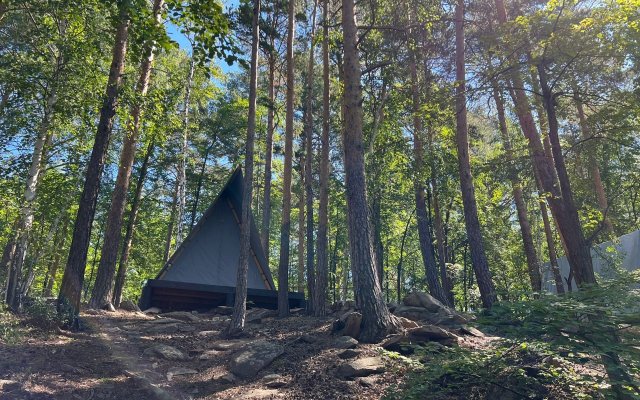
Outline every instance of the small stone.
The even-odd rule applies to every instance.
[[[218,356],[221,352],[216,350],[207,350],[198,357],[200,361],[201,360],[209,360],[213,359]]]
[[[162,311],[160,308],[156,307],[151,307],[151,308],[144,310],[143,313],[148,314],[158,314],[162,312]]]
[[[307,334],[304,335],[300,337],[300,341],[310,344],[314,343],[318,341],[318,338],[315,336]]]
[[[347,349],[343,351],[337,354],[340,359],[351,359],[356,357],[360,355],[362,352],[361,350],[353,349]]]
[[[269,374],[271,375],[266,375],[263,379],[265,386],[269,388],[279,388],[285,386],[287,383],[282,375],[278,374]]]
[[[473,327],[467,325],[463,325],[460,329],[460,333],[465,334],[467,334],[476,337],[485,337],[484,333]]]
[[[103,329],[105,330],[104,331],[111,333],[115,333],[123,331],[118,327],[107,327]]]
[[[109,302],[103,306],[103,308],[105,311],[112,312],[116,312],[116,310],[114,306]]]
[[[359,342],[355,339],[349,336],[340,336],[340,337],[336,339],[334,343],[334,347],[338,349],[350,349],[355,348],[358,344]]]
[[[376,378],[372,376],[368,376],[370,377],[363,377],[359,379],[358,378],[358,382],[361,386],[366,387],[370,387],[374,386],[376,382]]]
[[[277,316],[277,310],[259,309],[253,309],[248,311],[246,316],[245,323],[262,323],[263,319]]]
[[[292,314],[294,315],[303,313],[306,310],[303,308],[294,308],[290,309],[290,314]]]
[[[202,337],[214,336],[218,334],[220,332],[218,331],[208,330],[206,331],[201,331],[197,333],[197,336]]]
[[[242,345],[243,345],[248,342],[245,340],[229,340],[227,341],[221,341],[213,342],[209,344],[209,347],[215,350],[222,351],[226,351],[235,349]]]
[[[179,367],[174,367],[170,368],[166,375],[168,381],[171,381],[174,376],[196,374],[198,371],[192,369]]]
[[[281,394],[275,389],[252,389],[238,396],[232,398],[232,400],[248,400],[269,399],[280,398]]]
[[[166,345],[162,344],[156,344],[146,349],[143,353],[143,355],[160,357],[168,360],[181,361],[187,360],[187,356],[179,350],[171,346]]]
[[[219,306],[211,310],[213,312],[222,315],[231,315],[233,312],[233,307],[225,306]]]
[[[137,304],[136,304],[132,301],[128,299],[124,299],[126,300],[121,301],[119,308],[123,310],[133,312],[137,312],[141,311]]]
[[[232,373],[228,372],[225,372],[221,373],[214,374],[212,380],[230,384],[234,383],[237,381],[237,377]]]
[[[339,378],[346,379],[350,379],[358,377],[363,377],[384,372],[385,368],[383,361],[377,357],[368,357],[356,360],[340,365],[336,373]]]

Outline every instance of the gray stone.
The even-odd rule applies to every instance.
[[[476,337],[485,337],[485,334],[477,329],[473,327],[465,325],[463,325],[460,329],[460,333],[470,335]]]
[[[227,351],[235,349],[249,342],[246,340],[226,340],[224,341],[219,341],[210,343],[208,347],[209,347],[215,350],[222,351]]]
[[[143,354],[147,356],[154,356],[163,358],[168,360],[179,361],[187,360],[189,358],[183,353],[174,347],[162,344],[156,344],[146,349]]]
[[[220,356],[221,352],[217,350],[207,350],[198,357],[200,361],[201,360],[210,360],[216,358],[219,354]]]
[[[363,377],[359,379],[358,378],[358,382],[361,386],[366,387],[370,387],[374,386],[376,382],[376,378],[372,376],[367,376],[369,377]]]
[[[137,304],[136,304],[132,301],[128,299],[124,299],[126,300],[121,301],[119,308],[126,311],[137,312],[141,311]]]
[[[148,314],[158,314],[162,312],[162,311],[160,308],[156,307],[151,307],[151,308],[144,310],[143,313]]]
[[[318,341],[318,337],[312,335],[306,334],[299,338],[300,341],[310,344],[314,343]]]
[[[170,368],[166,375],[167,376],[167,380],[171,381],[174,376],[196,374],[198,371],[192,369],[179,367],[173,367],[171,368]]]
[[[219,331],[207,330],[205,331],[201,331],[197,333],[197,336],[202,337],[206,337],[218,335]]]
[[[407,318],[401,317],[397,317],[403,328],[408,329],[415,328],[419,326],[416,322],[411,320]]]
[[[434,313],[422,307],[410,306],[405,305],[401,305],[396,307],[394,311],[394,315],[405,318],[415,321],[421,321],[433,319]]]
[[[269,374],[271,375],[266,375],[263,379],[265,386],[269,388],[279,388],[285,386],[287,383],[283,376],[279,374]]]
[[[433,312],[436,312],[441,309],[446,308],[446,306],[436,299],[430,295],[426,293],[422,292],[412,292],[403,299],[403,303],[407,306],[418,307],[422,307],[427,309]]]
[[[162,314],[163,317],[168,317],[180,320],[186,322],[200,322],[201,320],[198,316],[186,311],[175,311],[171,312]]]
[[[432,325],[425,325],[417,328],[409,329],[407,332],[408,337],[413,341],[419,342],[445,340],[454,339],[455,335],[439,327]]]
[[[231,399],[234,400],[253,400],[270,399],[279,398],[282,396],[277,389],[252,389]]]
[[[236,382],[237,381],[237,377],[232,373],[228,372],[221,372],[213,375],[212,380],[217,381],[222,383],[231,384]]]
[[[340,365],[336,372],[337,376],[343,379],[352,379],[358,377],[363,377],[384,372],[385,368],[383,361],[377,357],[367,357],[365,358],[359,359]]]
[[[255,376],[261,370],[269,365],[278,357],[284,353],[284,348],[277,344],[264,341],[256,341],[245,345],[233,358],[230,365],[231,372],[243,378],[249,378]]]
[[[349,336],[339,336],[334,342],[334,347],[338,349],[350,349],[355,348],[358,344],[359,342],[355,339]]]
[[[340,359],[351,359],[356,357],[360,355],[362,352],[361,350],[353,349],[347,349],[343,351],[337,354]]]
[[[275,310],[261,309],[252,309],[248,311],[246,316],[245,323],[261,323],[263,319],[277,316],[277,311]]]

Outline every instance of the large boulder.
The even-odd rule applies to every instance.
[[[347,336],[354,338],[358,338],[360,334],[362,321],[362,314],[358,312],[346,312],[340,319],[343,327],[342,331],[342,335]]]
[[[189,358],[182,352],[174,347],[162,344],[156,344],[146,349],[142,354],[149,356],[153,356],[175,361],[183,361]]]
[[[338,349],[350,349],[355,348],[358,344],[359,342],[355,339],[349,336],[340,336],[340,337],[336,339],[334,343],[334,347]]]
[[[265,341],[258,341],[249,343],[234,356],[230,365],[230,371],[236,375],[245,378],[250,378],[256,376],[258,372],[269,365],[278,357],[284,353],[284,348],[280,345]]]
[[[352,379],[358,377],[363,377],[384,372],[385,368],[384,362],[379,357],[366,357],[343,364],[339,366],[336,372],[337,376],[343,379]]]
[[[407,330],[407,335],[409,339],[416,342],[439,341],[444,341],[455,340],[456,336],[453,334],[437,326],[433,325],[426,325],[415,328]]]
[[[430,295],[426,293],[422,292],[412,292],[403,299],[404,305],[414,307],[422,307],[427,309],[433,312],[436,312],[440,309],[446,308],[446,306],[436,299]]]

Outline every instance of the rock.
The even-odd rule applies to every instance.
[[[226,351],[235,349],[249,342],[246,340],[226,340],[224,341],[219,341],[210,343],[209,346],[210,347],[215,350],[222,351]]]
[[[359,342],[355,339],[349,336],[339,336],[334,342],[334,347],[338,349],[350,349],[355,348],[358,344]]]
[[[272,399],[281,397],[281,394],[275,389],[252,389],[238,396],[232,398],[232,400],[249,400],[268,399]]]
[[[294,315],[299,314],[300,314],[304,313],[305,309],[303,308],[293,308],[291,309],[290,310],[290,314]]]
[[[103,329],[105,330],[104,331],[111,333],[115,333],[123,331],[118,327],[107,327]]]
[[[351,349],[347,349],[343,351],[337,354],[340,359],[351,359],[356,357],[360,355],[362,352],[361,350]]]
[[[105,311],[112,312],[116,312],[116,310],[114,306],[109,302],[102,307]]]
[[[168,360],[179,361],[183,361],[189,359],[186,355],[179,350],[171,346],[166,345],[162,344],[156,344],[146,349],[142,354],[149,356],[155,356],[163,358]]]
[[[213,375],[212,379],[215,381],[218,381],[223,383],[232,384],[236,382],[237,381],[237,377],[232,373],[228,372],[221,372],[223,373],[218,373]]]
[[[287,383],[283,376],[279,374],[269,374],[271,375],[266,375],[263,379],[265,386],[269,388],[279,388],[285,386]]]
[[[248,342],[233,358],[230,365],[231,372],[243,378],[249,378],[255,376],[261,370],[272,363],[278,357],[284,353],[284,348],[277,344],[264,341]]]
[[[123,310],[133,312],[137,312],[141,311],[137,304],[136,304],[132,301],[128,299],[124,299],[126,300],[121,301],[119,308]]]
[[[18,389],[21,388],[21,384],[18,382],[10,380],[0,379],[0,393],[8,393]]]
[[[430,295],[426,293],[422,292],[412,292],[403,299],[403,303],[407,306],[417,307],[421,307],[431,311],[436,312],[441,309],[446,308],[446,306],[436,299]]]
[[[410,340],[418,342],[447,340],[454,339],[455,335],[439,327],[432,325],[426,325],[416,328],[410,329],[406,332]]]
[[[432,318],[434,313],[422,307],[411,306],[403,305],[399,305],[394,311],[394,315],[405,318],[415,321],[419,321],[428,320]]]
[[[315,336],[307,334],[305,334],[298,339],[301,341],[310,344],[314,343],[318,341],[318,338]]]
[[[460,333],[470,335],[476,337],[485,337],[484,333],[473,327],[465,325],[464,325],[459,329]]]
[[[277,310],[259,309],[253,309],[248,311],[244,322],[251,323],[261,323],[263,319],[277,316]]]
[[[401,317],[397,317],[403,328],[407,329],[416,328],[419,326],[416,322],[411,320],[407,318]]]
[[[349,312],[345,314],[339,319],[343,322],[344,326],[341,333],[345,336],[349,336],[357,339],[360,335],[362,319],[362,314],[358,312]]]
[[[151,307],[151,308],[144,310],[143,313],[148,314],[158,314],[162,312],[162,311],[160,308],[156,307]]]
[[[168,317],[180,320],[186,322],[200,322],[201,320],[198,316],[189,312],[183,311],[175,311],[171,312],[162,314],[163,317]]]
[[[197,336],[200,337],[206,337],[218,335],[219,331],[207,330],[205,331],[201,331],[197,333]]]
[[[146,324],[152,325],[171,324],[176,323],[180,323],[181,321],[176,319],[170,318],[164,318],[160,317],[146,322]]]
[[[388,337],[379,345],[386,350],[397,352],[403,355],[409,355],[415,353],[415,344],[411,343],[410,339],[406,335],[402,334],[396,334]]]
[[[366,387],[370,387],[374,386],[376,382],[376,378],[372,376],[367,376],[369,377],[363,377],[359,379],[358,378],[358,382],[361,386]]]
[[[172,380],[173,376],[196,374],[198,371],[192,369],[179,367],[174,367],[170,368],[166,375],[168,382]]]
[[[336,372],[337,376],[343,379],[350,379],[358,377],[363,377],[384,372],[385,368],[383,361],[377,357],[367,357],[365,358],[359,359],[340,365]]]
[[[218,356],[221,352],[216,350],[207,350],[198,357],[199,360],[209,360],[213,359]]]
[[[213,312],[222,315],[232,315],[233,311],[233,307],[227,306],[219,306],[211,310]]]

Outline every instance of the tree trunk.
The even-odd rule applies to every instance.
[[[170,215],[169,223],[167,227],[167,233],[165,241],[164,255],[163,260],[163,265],[167,263],[171,254],[171,245],[173,237],[174,223],[176,217],[179,192],[179,185],[178,178],[176,178],[172,200]]]
[[[415,52],[410,55],[409,65],[412,87],[413,117],[413,121],[414,181],[414,189],[419,240],[425,275],[429,289],[430,294],[443,303],[450,305],[448,299],[443,290],[438,277],[438,267],[434,255],[434,250],[432,242],[432,235],[429,223],[425,197],[424,176],[424,150],[422,134],[423,134],[423,123],[420,113],[420,109],[421,103],[417,69],[415,57]]]
[[[262,226],[262,242],[264,251],[268,261],[270,253],[269,246],[271,214],[271,193],[272,169],[273,147],[273,136],[275,128],[274,122],[275,106],[275,65],[276,61],[273,53],[274,43],[273,35],[270,35],[271,39],[271,51],[268,62],[268,91],[269,103],[267,119],[267,133],[266,142],[264,194],[263,203]]]
[[[195,60],[192,55],[190,62],[186,85],[183,115],[183,125],[181,145],[181,152],[180,161],[178,165],[178,177],[179,187],[177,220],[176,247],[177,248],[183,240],[184,219],[186,204],[186,168],[188,141],[189,121],[189,109],[192,83],[195,70]]]
[[[52,292],[53,286],[55,282],[59,265],[61,260],[62,255],[64,246],[67,238],[68,228],[70,220],[68,216],[65,216],[61,233],[56,239],[54,245],[54,255],[47,272],[48,277],[44,283],[43,296],[46,297],[52,297]]]
[[[326,297],[328,277],[328,210],[329,148],[330,110],[330,87],[328,38],[329,32],[328,21],[328,16],[329,0],[323,0],[323,39],[322,43],[323,71],[323,118],[321,140],[320,169],[319,184],[319,202],[318,221],[317,244],[317,267],[315,293],[317,298],[314,310],[314,316],[324,316],[326,313]]]
[[[555,107],[555,97],[548,84],[546,74],[545,65],[539,63],[538,70],[545,108],[547,113],[547,118],[549,126],[549,138],[561,192],[561,203],[562,211],[557,219],[560,227],[567,230],[563,235],[568,251],[567,257],[571,264],[574,277],[578,286],[589,284],[596,284],[589,244],[584,237],[577,209],[574,200],[558,134],[558,124]],[[569,226],[574,229],[567,229]]]
[[[89,308],[100,309],[110,304],[112,296],[112,289],[116,268],[116,263],[120,244],[123,219],[132,169],[135,157],[136,145],[139,134],[142,110],[142,102],[148,91],[155,51],[155,46],[153,42],[146,42],[145,47],[145,57],[141,62],[139,78],[137,84],[136,91],[139,98],[131,108],[131,118],[128,125],[120,156],[119,168],[114,190],[112,194],[110,207],[107,220],[100,261],[96,278],[89,303]],[[153,9],[153,18],[156,25],[160,24],[161,12],[164,0],[154,0]]]
[[[292,171],[294,106],[294,70],[293,45],[295,34],[295,1],[290,1],[288,5],[288,21],[287,52],[286,57],[287,71],[286,111],[285,134],[285,152],[284,165],[283,188],[282,194],[283,198],[283,207],[281,223],[281,235],[280,252],[278,274],[278,313],[280,317],[284,317],[289,314],[288,291],[288,273],[290,240],[291,189]]]
[[[240,333],[244,328],[246,312],[247,284],[249,261],[251,253],[251,205],[253,182],[254,147],[256,123],[258,59],[259,33],[260,0],[254,0],[252,23],[252,35],[251,58],[249,89],[249,103],[245,163],[245,172],[242,197],[242,205],[240,231],[240,254],[238,264],[237,280],[233,313],[228,332],[230,334]]]
[[[304,257],[305,249],[305,211],[304,174],[304,157],[301,157],[300,162],[300,191],[298,195],[298,242],[297,275],[297,288],[298,292],[304,293],[305,281],[305,275],[304,271],[305,267]],[[312,301],[309,291],[307,298],[309,301],[307,303],[307,307],[312,307],[311,303]]]
[[[603,215],[603,224],[607,233],[612,234],[614,233],[611,221],[607,216],[609,208],[607,197],[602,180],[599,166],[596,157],[595,146],[591,146],[593,147],[587,152],[588,156],[588,163],[599,208]],[[582,101],[578,98],[575,99],[576,107],[578,112],[579,122],[583,140],[589,140],[592,136],[592,134],[585,115]]]
[[[491,308],[496,299],[496,294],[483,245],[473,182],[470,167],[466,101],[466,94],[464,20],[464,0],[458,0],[456,7],[456,121],[456,140],[458,156],[458,163],[466,229],[471,252],[471,258],[484,308]]]
[[[314,262],[314,215],[313,211],[314,207],[313,180],[313,126],[314,122],[313,115],[313,103],[314,95],[313,91],[314,75],[314,56],[315,44],[317,0],[315,0],[313,5],[312,18],[311,22],[312,26],[309,49],[309,56],[307,68],[306,85],[306,94],[304,116],[305,165],[304,172],[305,177],[304,182],[306,202],[306,258],[307,284],[310,302],[308,311],[312,314],[318,300],[315,291],[316,280]]]
[[[120,12],[108,82],[94,144],[87,169],[85,181],[80,201],[68,258],[58,298],[58,312],[66,318],[69,325],[77,326],[77,317],[80,306],[80,299],[83,282],[90,236],[106,156],[118,103],[118,99],[124,73],[125,59],[130,21],[128,13],[128,1],[121,8]]]
[[[362,121],[362,97],[360,83],[361,76],[357,43],[357,31],[354,0],[342,0],[342,14],[344,49],[344,124],[345,128],[343,133],[344,163],[348,217],[351,268],[353,275],[356,304],[362,312],[362,330],[359,339],[364,342],[375,342],[384,337],[391,331],[397,328],[397,324],[392,318],[385,303],[376,273],[368,213],[368,208],[364,161]]]
[[[155,143],[155,138],[152,138],[147,148],[139,174],[132,204],[123,245],[120,258],[113,291],[113,303],[114,307],[118,308],[122,300],[122,294],[125,281],[127,268],[134,235],[134,231],[140,204],[142,192],[148,169],[149,161],[154,149]]]
[[[567,248],[567,257],[578,286],[587,283],[595,283],[592,261],[590,255],[590,250],[584,238],[578,215],[570,195],[570,187],[561,188],[562,182],[558,185],[558,165],[565,165],[563,160],[551,160],[544,148],[534,122],[529,101],[524,90],[524,84],[519,70],[513,68],[510,72],[510,76],[514,89],[512,93],[519,122],[527,140],[532,159],[543,189],[547,195],[548,202],[562,238]],[[507,20],[506,11],[502,0],[495,0],[499,24],[505,24]],[[553,157],[563,157],[561,150],[558,145],[558,149],[553,151]],[[553,129],[549,120],[550,140],[553,141]],[[569,199],[564,198],[564,192],[569,193]],[[547,116],[549,119],[549,111],[545,105]]]
[[[521,233],[531,286],[534,292],[540,292],[542,288],[542,284],[540,272],[540,264],[536,252],[528,216],[526,205],[523,196],[523,191],[513,166],[514,161],[512,145],[510,140],[506,121],[504,105],[502,95],[499,91],[497,83],[493,83],[493,96],[497,111],[498,117],[499,127],[505,151],[505,157],[510,169],[509,174],[512,186],[512,190],[516,207]]]
[[[15,248],[10,259],[6,296],[6,303],[14,310],[18,310],[21,306],[22,300],[20,294],[20,289],[23,284],[22,279],[22,271],[27,253],[28,241],[33,225],[34,213],[34,205],[41,173],[42,173],[46,145],[49,139],[49,133],[52,122],[54,107],[57,101],[56,89],[54,85],[46,99],[44,110],[44,115],[39,127],[37,136],[33,151],[25,189],[24,200],[21,212],[21,217],[17,232],[17,236],[15,242]]]
[[[209,154],[213,146],[213,144],[207,147],[199,175],[198,180],[196,191],[194,199],[194,203],[192,208],[190,220],[189,232],[190,234],[194,226],[202,188],[204,176],[208,159]],[[214,138],[214,143],[217,139],[217,134]]]

